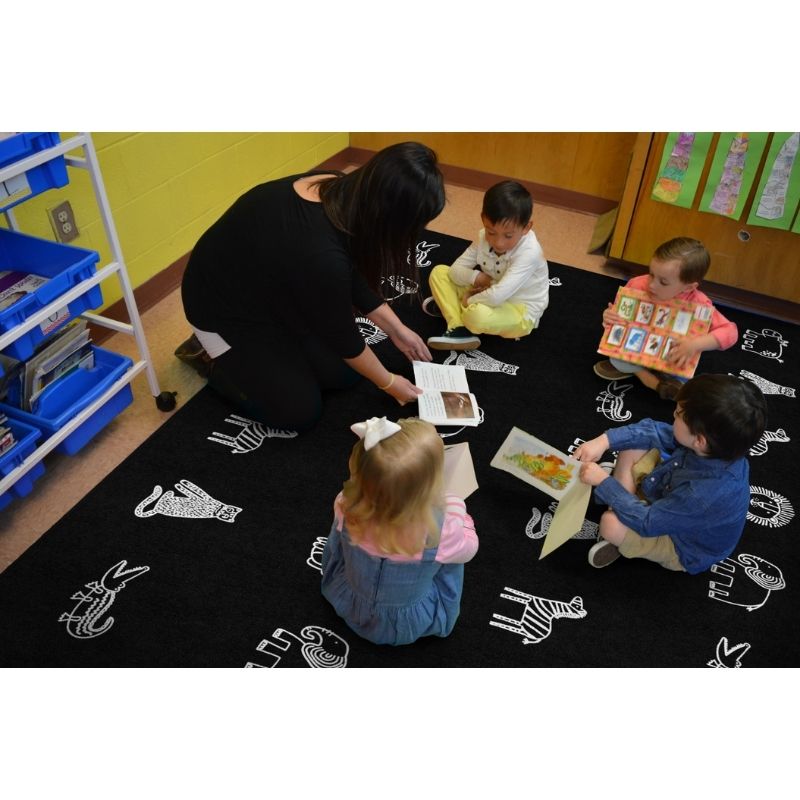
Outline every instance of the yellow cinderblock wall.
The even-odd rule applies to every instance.
[[[93,139],[116,228],[132,285],[137,287],[190,251],[201,234],[246,190],[259,183],[311,168],[349,146],[349,133],[93,133]],[[66,187],[49,191],[14,208],[20,231],[54,240],[46,210],[69,199],[81,235],[70,244],[99,251],[102,265],[112,259],[87,171],[69,167],[70,182]],[[121,298],[118,279],[113,277],[102,284],[105,306]],[[61,133],[62,141],[72,134]]]

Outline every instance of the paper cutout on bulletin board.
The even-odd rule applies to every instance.
[[[699,206],[700,211],[718,214],[739,220],[754,179],[767,139],[768,133],[721,133],[718,140],[714,157]]]
[[[690,209],[695,196],[713,135],[709,132],[704,133],[674,132],[668,134],[663,147],[661,162],[651,195],[651,199]]]
[[[792,133],[774,133],[770,148],[747,222],[753,225],[789,230],[800,200],[800,132]]]

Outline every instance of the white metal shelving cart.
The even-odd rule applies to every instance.
[[[160,390],[157,377],[151,360],[142,324],[122,253],[92,138],[90,133],[80,133],[61,142],[0,168],[0,184],[63,155],[67,166],[88,171],[112,255],[112,260],[98,269],[92,276],[82,281],[57,297],[54,301],[34,313],[13,329],[0,335],[0,352],[62,308],[112,275],[118,276],[130,323],[125,323],[85,310],[80,316],[97,325],[133,336],[140,356],[124,374],[55,433],[42,440],[37,448],[19,465],[0,480],[0,496],[14,484],[136,377],[141,371],[145,372],[149,387],[158,408],[163,411],[172,411],[176,404],[174,392]],[[11,230],[20,231],[11,208],[3,212]],[[73,154],[82,150],[83,156]]]

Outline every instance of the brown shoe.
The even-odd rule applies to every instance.
[[[609,565],[618,559],[620,555],[618,547],[605,539],[601,539],[589,549],[588,560],[591,565],[596,568],[602,568]]]
[[[193,334],[174,351],[174,355],[180,360],[194,368],[201,377],[208,378],[210,374],[213,363],[213,359],[207,353],[197,338],[195,334]]]
[[[683,384],[683,383],[673,378],[662,378],[657,385],[657,390],[658,394],[661,399],[674,401]]]
[[[622,372],[614,367],[610,360],[606,360],[598,362],[594,365],[593,370],[595,374],[604,379],[609,380],[623,380],[632,377],[634,373]]]

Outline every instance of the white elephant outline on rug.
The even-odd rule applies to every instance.
[[[269,668],[275,668],[285,656],[293,644],[299,644],[300,653],[309,667],[316,668],[346,668],[350,645],[341,637],[329,629],[315,625],[310,625],[303,628],[299,636],[282,628],[277,628],[270,637],[261,641],[255,649],[272,659]],[[261,667],[265,665],[247,661],[246,668]]]
[[[718,579],[709,581],[708,597],[727,604],[743,607],[749,612],[763,607],[772,592],[785,588],[786,584],[781,571],[777,566],[757,556],[742,552],[735,559],[727,558],[711,567],[711,571]],[[734,586],[738,567],[743,569],[739,577],[747,578],[749,582],[741,581]],[[753,599],[747,599],[747,594],[753,592]]]

